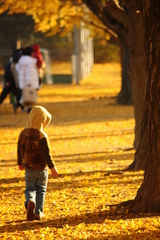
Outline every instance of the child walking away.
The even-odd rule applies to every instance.
[[[44,213],[44,203],[47,185],[48,179],[48,166],[51,170],[52,176],[58,177],[58,173],[54,162],[51,155],[50,150],[49,139],[47,135],[44,131],[49,124],[51,120],[51,115],[44,107],[40,106],[34,106],[31,111],[29,115],[28,121],[26,126],[21,132],[19,136],[17,150],[17,163],[20,170],[25,169],[25,186],[26,184],[25,193],[25,207],[27,211],[27,220],[31,221],[35,219],[36,220],[40,220],[44,216],[43,211]]]

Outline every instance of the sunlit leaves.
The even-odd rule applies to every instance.
[[[78,13],[82,15],[81,7],[77,6],[79,5],[74,5],[72,1],[62,1],[58,0],[54,1],[46,0],[48,1],[42,0],[34,0],[36,1],[28,0],[24,0],[26,1],[20,0],[19,1],[11,0],[13,1],[7,0],[1,2],[0,9],[0,13],[2,13],[6,11],[10,14],[17,13],[25,13],[28,15],[32,15],[34,19],[36,24],[35,29],[37,31],[47,32],[51,29],[50,35],[59,32],[59,28],[56,28],[57,22],[59,25],[59,27],[63,28],[67,23],[72,21],[72,28],[74,24],[73,16],[78,16]],[[57,32],[55,32],[55,29],[57,29]],[[69,28],[68,31],[70,30]]]
[[[52,36],[59,32],[60,28],[59,24],[55,25],[54,27],[50,28],[50,31],[45,35],[49,36]]]
[[[92,34],[95,34],[95,29],[90,22],[98,22],[97,26],[102,24],[100,24],[98,19],[83,5],[81,0],[70,1],[70,0],[66,1],[56,0],[57,1],[45,0],[17,0],[19,1],[13,0],[2,0],[0,4],[0,14],[6,12],[9,14],[18,13],[23,13],[33,16],[35,23],[35,31],[40,31],[47,34],[49,36],[59,33],[60,36],[64,37],[68,33],[72,31],[75,24],[79,26],[80,21],[85,21],[85,26],[92,29]]]

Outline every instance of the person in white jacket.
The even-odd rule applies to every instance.
[[[16,66],[17,71],[18,75],[19,84],[19,88],[23,91],[24,88],[28,86],[37,90],[39,89],[39,79],[38,70],[36,65],[37,61],[38,60],[33,57],[32,58],[33,48],[31,47],[27,47],[23,49],[23,51],[22,55],[19,60]],[[28,112],[30,111],[32,107],[30,105]]]

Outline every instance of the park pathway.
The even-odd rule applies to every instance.
[[[45,85],[38,93],[38,104],[44,106],[52,115],[52,121],[46,131],[49,137],[53,156],[59,173],[58,179],[54,179],[49,176],[48,191],[46,196],[45,209],[46,218],[40,223],[36,221],[32,222],[26,222],[25,210],[23,205],[24,201],[24,172],[17,169],[16,160],[16,150],[18,135],[25,125],[28,117],[27,113],[20,113],[20,109],[15,116],[8,99],[1,105],[0,126],[0,133],[1,137],[0,148],[0,162],[1,166],[0,183],[0,239],[92,239],[108,239],[109,236],[118,234],[118,226],[109,232],[105,226],[113,224],[111,219],[105,220],[103,213],[106,203],[113,204],[135,196],[137,189],[137,181],[139,185],[142,180],[142,173],[136,174],[132,173],[122,173],[121,170],[133,161],[134,150],[132,150],[134,138],[134,115],[132,106],[118,106],[116,103],[116,96],[120,90],[121,82],[120,64],[105,64],[103,65],[95,65],[92,73],[89,77],[81,81],[79,85],[71,84],[54,84],[49,86]],[[130,183],[133,178],[136,182]]]

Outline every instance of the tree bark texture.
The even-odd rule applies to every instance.
[[[128,11],[128,35],[130,54],[130,73],[129,71],[132,87],[132,95],[134,108],[135,122],[135,137],[134,146],[137,151],[140,141],[141,128],[142,116],[142,112],[144,101],[144,95],[146,86],[145,75],[145,54],[144,47],[143,22],[143,18],[142,13],[137,14],[139,13],[135,12],[137,11],[135,4],[134,6],[134,1],[130,1],[130,5]]]
[[[134,147],[136,151],[134,156],[134,160],[127,170],[133,170],[135,171],[140,170],[144,170],[146,164],[145,149],[147,142],[147,138],[143,135],[142,137],[142,115],[144,107],[145,94],[146,88],[145,63],[146,55],[145,57],[144,38],[144,28],[143,21],[144,21],[142,13],[137,11],[137,6],[134,1],[127,2],[128,12],[128,17],[129,37],[130,61],[130,76],[132,87],[133,100],[135,120],[135,134]]]
[[[132,204],[132,209],[136,212],[160,212],[160,66],[160,17],[160,0],[144,0],[145,32],[146,59],[146,73],[147,83],[144,108],[142,126],[142,134],[147,138],[147,142],[145,150],[146,154],[146,169],[144,175],[144,180],[141,186],[138,191],[135,199]]]
[[[121,47],[121,72],[122,76],[121,85],[121,90],[117,97],[117,103],[121,105],[131,105],[133,104],[132,99],[132,90],[130,78],[128,68],[129,70],[130,63],[129,48],[121,41],[120,45]]]

